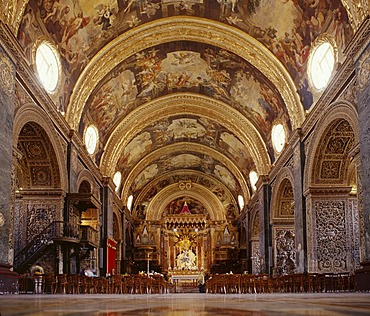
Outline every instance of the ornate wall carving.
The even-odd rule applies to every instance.
[[[296,268],[296,261],[295,238],[295,231],[287,228],[283,229],[278,227],[275,231],[275,257],[276,263],[275,261],[276,272],[278,275],[282,275],[291,274],[295,272]]]
[[[318,271],[323,272],[344,271],[348,271],[347,252],[347,239],[346,206],[344,200],[338,200],[328,201],[322,200],[324,201],[315,201],[314,208],[316,223],[315,227],[317,235],[316,243]]]

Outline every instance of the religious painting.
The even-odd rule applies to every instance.
[[[286,121],[286,126],[290,128],[289,116],[283,100],[276,88],[254,67],[239,57],[225,50],[199,43],[193,47],[194,51],[184,50],[191,44],[187,42],[177,42],[176,45],[163,44],[136,54],[116,68],[114,73],[106,76],[87,103],[85,110],[85,120],[90,117],[99,128],[101,140],[105,140],[109,135],[108,125],[112,130],[119,121],[131,111],[144,103],[166,94],[179,91],[199,93],[218,99],[232,106],[248,118],[254,125],[261,135],[269,135],[274,121],[277,117]],[[170,136],[164,136],[163,130],[167,129],[171,135],[181,139],[184,135],[178,133],[185,123],[190,137],[206,133],[200,126],[189,128],[194,122],[177,121],[169,122],[162,121],[157,127],[164,138]]]
[[[161,157],[156,160],[149,166],[144,169],[136,179],[132,188],[133,194],[140,190],[158,174],[164,174],[171,171],[185,169],[201,171],[211,176],[215,174],[219,181],[231,190],[236,191],[240,190],[238,182],[230,171],[221,163],[206,154],[194,153],[190,152],[186,153],[175,152],[170,155]]]
[[[208,119],[190,115],[182,116],[184,115],[165,118],[152,123],[148,126],[142,128],[141,133],[136,135],[123,150],[120,158],[117,164],[118,168],[122,170],[123,177],[127,176],[129,171],[146,153],[151,152],[168,145],[181,141],[196,141],[196,142],[212,148],[224,154],[243,170],[243,174],[248,177],[249,171],[255,169],[253,160],[250,155],[248,148],[232,133],[216,122]],[[171,164],[180,164],[181,162],[172,161]]]
[[[258,40],[266,46],[288,70],[294,80],[306,109],[311,106],[310,89],[307,84],[306,66],[312,43],[322,33],[332,34],[336,41],[340,56],[353,35],[353,31],[349,26],[347,13],[340,0],[325,1],[303,0],[299,1],[293,0],[272,1],[268,0],[186,0],[178,1],[142,0],[112,1],[104,0],[97,2],[85,0],[32,0],[27,4],[18,34],[18,39],[31,63],[32,46],[40,36],[48,36],[56,45],[63,60],[64,81],[66,87],[59,97],[62,103],[61,108],[65,110],[69,101],[69,96],[66,92],[71,90],[80,74],[95,54],[113,39],[131,29],[150,21],[169,16],[191,15],[215,20],[240,29]],[[163,71],[169,74],[169,88],[182,86],[190,82],[191,87],[197,78],[195,74],[200,71],[199,79],[205,90],[213,91],[217,97],[227,98],[232,77],[228,71],[215,68],[205,74],[206,65],[203,61],[219,63],[222,59],[216,57],[211,53],[208,60],[188,48],[169,52],[163,57]],[[147,85],[142,87],[140,96],[152,98],[161,89],[161,82],[158,77],[154,80],[148,80],[153,74],[146,78]],[[196,65],[200,66],[192,76],[191,67],[195,69]],[[143,78],[148,74],[143,73]]]
[[[181,214],[181,212],[185,212],[186,209],[186,213],[193,214],[201,214],[208,215],[208,213],[205,207],[198,200],[191,197],[186,196],[184,197],[178,198],[172,201],[166,206],[162,216]]]

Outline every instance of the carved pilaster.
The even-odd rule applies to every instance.
[[[370,290],[370,135],[369,133],[370,119],[370,48],[369,47],[362,56],[359,61],[357,74],[358,86],[358,107],[360,143],[361,163],[361,172],[357,173],[360,178],[358,184],[359,206],[360,237],[361,249],[361,263],[364,269],[356,270],[356,290]]]
[[[17,281],[10,270],[13,264],[14,252],[13,230],[14,212],[14,198],[12,178],[14,175],[14,171],[12,168],[12,144],[14,105],[15,77],[15,68],[9,56],[4,53],[0,45],[0,107],[1,111],[0,118],[0,160],[1,165],[0,180],[0,292],[17,292]]]

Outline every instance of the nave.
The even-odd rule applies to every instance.
[[[204,294],[187,293],[183,294],[157,294],[147,295],[143,294],[133,295],[128,294],[124,295],[117,294],[103,295],[98,294],[86,295],[51,295],[47,294],[31,295],[24,294],[18,295],[0,295],[1,316],[13,316],[17,315],[28,316],[47,316],[56,315],[61,316],[70,315],[108,316],[131,315],[162,315],[181,316],[196,315],[200,316],[215,315],[232,316],[243,315],[257,316],[272,315],[301,315],[328,316],[351,315],[370,315],[370,293],[333,293],[295,294]]]

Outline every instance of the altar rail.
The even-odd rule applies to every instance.
[[[325,274],[309,273],[304,273],[300,274],[294,274],[275,277],[271,277],[266,274],[255,275],[251,274],[217,274],[210,277],[206,282],[206,293],[217,293],[226,294],[235,293],[239,294],[250,293],[305,293],[328,292],[345,292],[354,291],[354,275],[349,273],[329,273]]]

